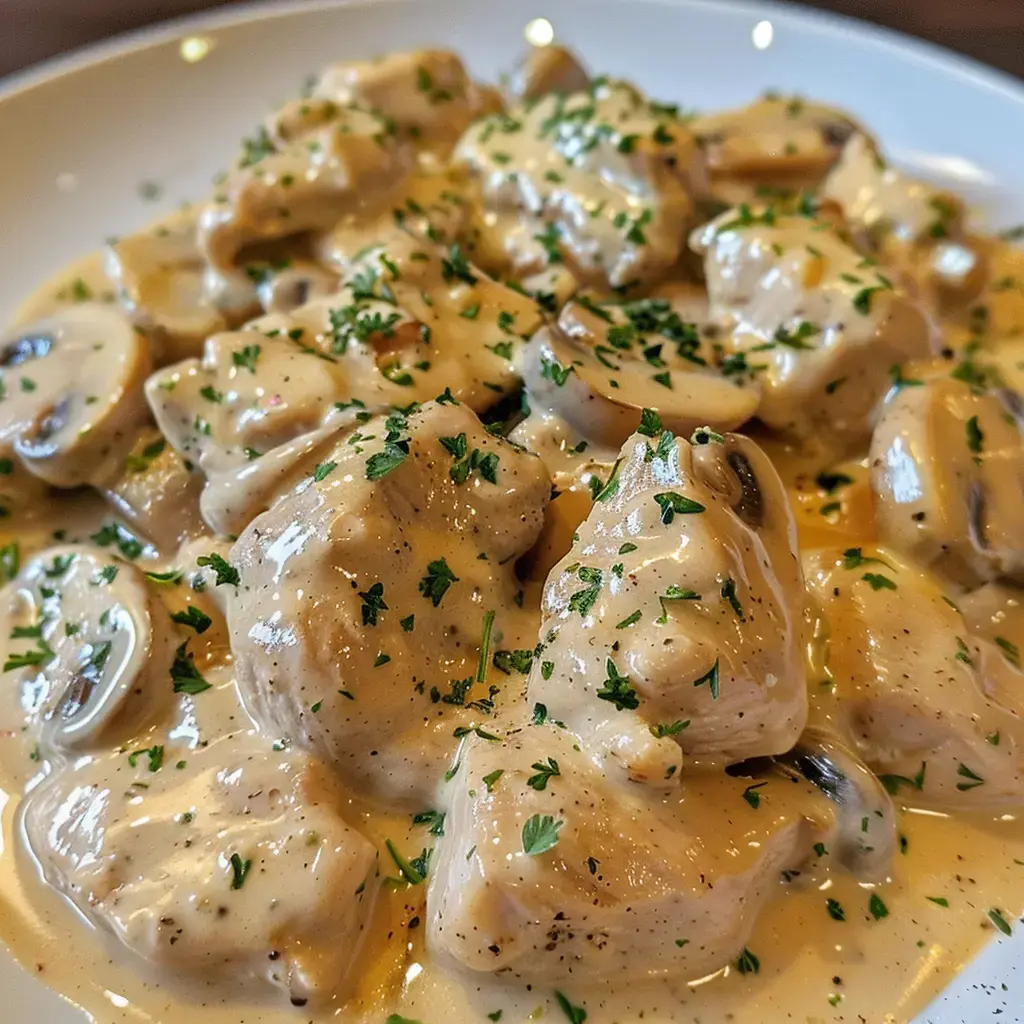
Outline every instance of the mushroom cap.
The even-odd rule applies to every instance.
[[[960,380],[937,378],[897,390],[886,404],[871,441],[870,461],[879,535],[883,542],[969,589],[1001,576],[1024,583],[1024,441],[1021,434],[1022,398],[1006,389],[980,394]]]
[[[521,355],[522,372],[532,403],[555,411],[585,438],[604,445],[620,446],[637,427],[642,409],[655,410],[668,430],[687,436],[703,424],[721,432],[734,429],[755,415],[759,400],[757,387],[741,387],[712,370],[710,349],[699,339],[697,325],[674,315],[673,304],[664,299],[649,299],[621,306],[587,307],[571,301],[562,309],[556,325],[541,328]],[[635,327],[652,308],[658,311],[652,318],[665,324],[663,333],[648,333]],[[593,311],[604,308],[606,319]],[[626,313],[637,309],[633,320]]]
[[[28,726],[52,752],[94,749],[128,739],[170,705],[172,691],[168,674],[173,658],[173,636],[167,612],[138,569],[89,546],[68,545],[46,549],[28,560],[15,580],[3,590],[0,612],[5,622],[0,632],[7,639],[5,671],[14,672]]]
[[[569,48],[556,44],[540,46],[531,46],[525,51],[511,74],[507,89],[510,100],[532,100],[549,93],[569,94],[586,90],[590,83],[590,76],[577,56]]]
[[[794,97],[766,96],[746,106],[698,117],[689,124],[705,154],[714,192],[730,204],[751,200],[758,185],[794,189],[814,189],[834,164],[851,134],[860,129],[845,112]]]
[[[0,447],[11,449],[27,470],[56,487],[68,488],[101,481],[117,470],[147,417],[142,387],[151,367],[149,344],[116,309],[106,305],[83,304],[66,309],[46,319],[17,328],[0,338],[0,388],[6,399],[0,403]]]

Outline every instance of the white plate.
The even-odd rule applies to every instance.
[[[653,95],[704,108],[743,102],[768,87],[794,91],[847,108],[870,125],[896,160],[953,185],[999,224],[1024,221],[1024,178],[1020,142],[1024,134],[1024,85],[944,51],[861,24],[765,3],[719,5],[712,0],[533,0],[532,7],[486,0],[381,0],[375,3],[294,3],[242,8],[159,27],[50,64],[15,78],[0,93],[0,246],[0,316],[7,317],[32,288],[71,259],[92,250],[104,237],[137,228],[159,210],[140,196],[140,182],[158,182],[164,191],[158,208],[205,195],[214,172],[229,161],[238,138],[250,131],[267,107],[294,94],[304,77],[329,61],[434,42],[460,50],[477,76],[493,79],[521,50],[523,25],[534,16],[546,16],[561,37],[581,50],[591,67],[636,80]],[[989,1019],[1008,1024],[1024,1022],[1024,928],[1011,939],[995,941],[920,1018],[921,1024],[976,1024]],[[0,990],[6,1001],[2,1019],[39,1024],[81,1024],[82,1017],[0,953]]]

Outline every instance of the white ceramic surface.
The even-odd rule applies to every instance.
[[[712,0],[541,0],[380,0],[376,2],[292,3],[240,8],[167,24],[35,69],[0,85],[0,317],[7,317],[27,292],[74,257],[85,254],[107,235],[125,233],[177,202],[204,196],[212,177],[269,105],[293,95],[305,76],[329,61],[433,42],[458,49],[481,78],[494,78],[521,50],[524,23],[540,15],[550,20],[559,36],[581,50],[591,67],[634,79],[654,95],[700,109],[739,103],[770,87],[799,92],[849,109],[873,128],[895,160],[956,187],[997,225],[1024,221],[1024,87],[1015,80],[926,45],[854,22],[767,3],[717,3]],[[1024,1023],[1024,925],[1013,936],[994,942],[920,1018],[920,1024]],[[83,1017],[0,953],[1,1019],[16,1024],[81,1024]],[[159,201],[143,199],[142,182],[160,184]]]

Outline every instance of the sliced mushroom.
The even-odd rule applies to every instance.
[[[3,593],[6,682],[19,688],[27,725],[51,751],[94,749],[129,738],[169,705],[171,692],[168,680],[174,647],[169,618],[138,569],[91,547],[69,545],[47,549],[31,558]]]
[[[790,767],[826,795],[837,807],[837,833],[831,852],[843,867],[864,881],[880,882],[888,878],[897,846],[896,816],[892,801],[884,787],[858,756],[828,731],[809,727],[793,750],[779,757],[779,763]]]
[[[241,733],[189,748],[162,745],[146,750],[108,752],[53,775],[25,801],[24,822],[28,842],[48,882],[67,896],[90,922],[110,932],[134,954],[181,980],[204,987],[228,982],[292,1006],[315,1006],[327,1013],[332,1001],[351,992],[361,943],[377,894],[375,849],[341,816],[345,798],[325,765],[294,750],[271,753],[266,739]]]
[[[690,444],[644,422],[649,436],[634,434],[622,449],[619,466],[578,531],[573,548],[551,572],[544,593],[539,637],[543,650],[530,675],[527,695],[578,736],[585,753],[614,777],[659,787],[676,785],[682,754],[723,762],[790,750],[806,724],[807,699],[801,650],[803,591],[796,554],[795,530],[783,488],[766,456],[744,437],[700,432]]]
[[[458,755],[443,840],[438,849],[427,900],[429,945],[473,972],[511,976],[536,985],[593,984],[614,976],[618,981],[644,981],[661,976],[703,977],[736,961],[768,896],[777,889],[780,873],[798,869],[811,857],[814,843],[831,844],[834,833],[832,806],[808,784],[778,779],[756,790],[763,810],[754,814],[744,798],[745,781],[718,774],[696,774],[686,779],[685,796],[654,800],[641,787],[618,788],[576,748],[571,733],[551,725],[517,728],[501,743],[469,736]],[[537,768],[546,768],[545,784],[537,785]]]
[[[637,427],[642,408],[653,409],[670,431],[688,435],[699,426],[710,425],[717,431],[737,428],[756,412],[759,397],[756,387],[740,387],[714,371],[712,355],[695,322],[685,321],[667,299],[643,299],[617,306],[570,303],[561,311],[555,326],[542,328],[523,352],[522,367],[531,405],[556,412],[587,440],[603,445],[620,446]]]
[[[256,311],[251,282],[215,296],[207,284],[207,274],[196,236],[196,214],[190,210],[168,218],[156,227],[109,242],[105,250],[105,268],[120,303],[155,346],[161,363],[167,363],[198,354],[207,336],[239,323]]]
[[[577,93],[586,90],[590,83],[590,77],[580,61],[572,51],[560,45],[530,46],[523,55],[513,72],[508,87],[510,100],[534,100],[550,93]]]
[[[454,145],[459,136],[480,113],[487,102],[468,75],[460,58],[452,51],[432,49],[393,53],[370,61],[348,62],[327,66],[315,88],[315,95],[329,99],[342,106],[358,106],[377,111],[392,121],[403,135],[423,145],[439,149],[443,155]]]
[[[871,441],[870,460],[879,534],[882,541],[924,565],[932,567],[966,589],[1001,576],[1024,582],[1024,442],[1021,435],[1021,399],[1013,392],[980,393],[962,381],[942,378],[904,384],[888,401]]]
[[[414,806],[430,800],[453,747],[452,730],[479,724],[483,730],[502,689],[477,682],[480,644],[494,610],[492,637],[525,637],[532,629],[532,613],[518,608],[514,561],[531,547],[540,530],[551,487],[542,462],[488,433],[465,405],[446,398],[409,415],[378,416],[338,434],[332,449],[319,449],[305,464],[306,477],[243,530],[230,555],[242,585],[229,595],[228,617],[239,686],[249,709],[265,728],[321,755],[360,793],[393,806]]]
[[[337,118],[311,135],[276,152],[271,145],[247,154],[229,175],[215,198],[203,208],[198,221],[199,243],[208,262],[218,270],[231,270],[244,247],[309,231],[325,231],[334,225],[346,214],[386,203],[390,191],[410,171],[412,159],[408,148],[396,140],[386,120],[375,114],[354,108],[339,108]]]
[[[69,488],[102,481],[119,467],[147,416],[142,388],[151,366],[148,344],[114,308],[97,304],[83,304],[10,332],[0,340],[0,393],[5,396],[0,406],[0,447],[13,452],[28,471],[56,487]]]
[[[839,231],[820,215],[804,215],[769,206],[728,211],[693,235],[690,246],[703,255],[712,317],[720,327],[725,363],[738,378],[748,375],[759,382],[763,392],[757,414],[767,425],[804,437],[813,435],[833,437],[850,444],[867,438],[874,410],[889,388],[891,367],[927,355],[936,341],[930,321],[904,290],[845,242]]]
[[[204,532],[199,511],[199,500],[202,478],[187,466],[184,459],[168,445],[162,434],[155,429],[144,429],[138,441],[126,458],[120,473],[102,487],[104,495],[114,508],[161,549],[172,550],[181,543]]]
[[[696,118],[690,125],[706,156],[714,194],[731,205],[756,199],[758,187],[784,190],[815,190],[838,158],[851,135],[861,130],[848,115],[838,110],[805,101],[798,97],[765,96],[747,106]]]
[[[478,180],[483,197],[473,225],[479,236],[475,258],[493,272],[523,276],[538,271],[548,263],[567,262],[577,277],[602,288],[653,283],[667,274],[682,254],[684,233],[694,220],[693,194],[703,188],[703,167],[696,143],[686,124],[663,106],[651,103],[626,83],[604,79],[589,91],[549,95],[473,125],[460,142],[455,159]]]
[[[809,594],[819,603],[824,625],[817,640],[833,686],[819,689],[820,710],[839,729],[898,800],[927,806],[972,809],[1020,806],[1024,798],[1024,719],[986,693],[979,667],[978,649],[960,612],[946,598],[933,577],[899,561],[891,551],[874,547],[812,553],[804,559]]]
[[[256,290],[265,313],[288,313],[312,300],[325,297],[337,291],[339,278],[314,262],[307,260],[296,260],[278,268],[271,268],[259,281]]]

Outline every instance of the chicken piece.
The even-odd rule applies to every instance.
[[[128,738],[169,704],[172,691],[167,683],[175,642],[170,620],[159,599],[138,569],[90,546],[68,545],[46,549],[29,559],[15,579],[2,592],[0,636],[7,638],[4,664],[5,686],[19,702],[26,727],[50,753],[99,748]]]
[[[242,735],[224,738],[190,751],[184,766],[169,763],[162,746],[129,754],[120,750],[54,774],[25,801],[24,832],[48,882],[65,894],[91,923],[112,932],[132,953],[181,979],[232,984],[251,994],[254,983],[296,1006],[325,1005],[337,993],[344,998],[376,893],[376,851],[342,818],[343,796],[327,767],[299,751],[270,753],[266,742]]]
[[[519,381],[512,362],[515,347],[540,324],[540,311],[531,299],[486,277],[467,260],[456,244],[444,251],[400,232],[387,246],[368,252],[354,264],[341,291],[292,311],[256,319],[242,333],[217,335],[208,341],[203,361],[190,360],[161,371],[147,382],[146,392],[158,424],[172,446],[198,466],[221,495],[211,499],[210,510],[221,507],[232,482],[251,475],[247,463],[337,420],[339,408],[407,407],[447,391],[480,412],[514,389]],[[225,519],[214,510],[210,528],[221,529]],[[283,470],[284,452],[278,452],[273,475]]]
[[[698,432],[690,442],[676,439],[646,414],[640,431],[623,446],[620,465],[579,530],[573,548],[550,573],[544,593],[539,637],[543,651],[534,661],[528,684],[528,699],[544,704],[552,718],[565,723],[594,762],[621,779],[658,786],[675,785],[682,752],[707,760],[731,761],[790,750],[806,724],[807,704],[802,649],[803,589],[797,557],[795,529],[783,487],[766,456],[745,437]]]
[[[983,679],[986,693],[992,700],[1024,717],[1024,669],[1021,658],[1021,647],[1024,642],[1024,606],[1021,592],[1018,587],[1002,583],[991,583],[961,597],[957,604],[978,648],[976,663]]]
[[[271,337],[259,330],[250,329],[215,335],[207,341],[202,361],[190,359],[155,373],[146,383],[146,395],[159,428],[171,446],[208,476],[232,469],[316,427],[347,392],[347,382],[336,362],[305,341],[301,329],[294,337],[277,330]]]
[[[618,448],[636,428],[643,408],[655,410],[668,430],[687,435],[702,425],[721,431],[735,429],[755,414],[759,398],[756,386],[740,387],[714,370],[711,348],[696,322],[683,316],[701,311],[694,308],[694,297],[681,288],[676,303],[664,298],[648,298],[618,305],[570,302],[560,313],[556,324],[541,329],[522,353],[521,364],[531,406],[555,412],[590,442]]]
[[[424,170],[405,179],[395,191],[388,207],[353,213],[345,216],[318,241],[318,254],[324,263],[343,275],[348,273],[368,250],[378,246],[386,246],[405,232],[416,238],[441,245],[449,245],[458,240],[466,221],[468,201],[465,177],[456,167],[442,170]]]
[[[158,363],[168,363],[199,354],[207,336],[236,325],[258,310],[251,282],[232,282],[232,287],[220,287],[214,301],[196,234],[196,213],[187,211],[175,215],[154,228],[108,242],[104,252],[106,272],[121,305],[152,343]]]
[[[338,108],[336,117],[320,129],[276,151],[265,132],[262,144],[250,147],[199,215],[198,239],[205,258],[216,270],[231,270],[244,247],[305,232],[328,230],[346,214],[385,204],[391,189],[412,170],[412,152],[394,137],[393,127],[382,116],[354,108]]]
[[[454,158],[479,179],[483,201],[478,218],[481,232],[488,228],[503,235],[503,261],[485,261],[488,270],[525,276],[551,263],[568,262],[576,275],[600,287],[651,284],[665,275],[682,254],[685,232],[694,222],[693,195],[703,187],[701,156],[687,125],[661,105],[651,103],[626,83],[601,79],[586,92],[548,95],[536,102],[532,100],[473,126],[460,142]]]
[[[757,811],[743,796],[749,780],[698,774],[672,799],[648,801],[642,788],[617,788],[575,748],[572,734],[549,724],[526,726],[501,743],[468,736],[450,787],[451,802],[428,893],[428,938],[432,949],[479,973],[502,973],[535,984],[644,980],[660,976],[701,977],[737,960],[766,897],[777,889],[780,872],[803,867],[817,841],[831,846],[834,819],[831,805],[810,786],[777,778],[745,792],[756,795]]]
[[[508,87],[509,101],[523,101],[536,100],[549,93],[571,94],[586,91],[590,84],[590,77],[580,61],[572,51],[560,45],[531,46],[523,55],[511,76]]]
[[[909,803],[966,810],[1020,805],[1024,797],[1024,725],[1017,710],[1002,706],[986,693],[979,667],[979,649],[959,611],[946,598],[933,577],[898,561],[890,551],[876,548],[852,548],[845,551],[827,550],[807,555],[804,565],[808,588],[822,621],[818,635],[833,687],[819,700],[828,701],[830,721],[847,730],[851,743],[891,791]]]
[[[889,399],[871,440],[870,461],[880,541],[968,589],[1002,576],[1024,583],[1024,442],[1021,435],[1022,400],[1014,391],[979,392],[960,380],[937,378],[902,386]]]
[[[0,340],[0,453],[14,455],[26,470],[53,486],[67,488],[100,483],[119,469],[147,416],[142,387],[151,366],[148,344],[116,310],[105,305],[90,303],[68,308],[54,316],[11,331]]]
[[[693,235],[690,246],[703,255],[712,317],[721,327],[726,366],[737,376],[745,371],[761,384],[762,394],[757,416],[769,426],[804,437],[825,434],[851,444],[867,439],[874,410],[889,388],[891,367],[928,354],[935,339],[928,318],[903,290],[847,244],[825,219],[766,207],[755,211],[746,206],[723,214]]]
[[[822,186],[821,196],[838,202],[851,229],[870,242],[876,250],[888,250],[887,241],[899,246],[950,238],[960,234],[964,213],[961,201],[955,196],[928,183],[911,177],[886,163],[868,138],[858,133],[851,137],[844,148],[841,157]]]
[[[242,585],[229,599],[228,618],[240,690],[262,728],[324,756],[355,791],[404,808],[429,800],[453,746],[452,729],[485,728],[499,688],[485,688],[479,665],[481,636],[520,638],[531,632],[530,614],[517,608],[518,585],[512,563],[532,546],[541,528],[550,485],[541,461],[490,435],[466,406],[446,398],[407,416],[397,413],[368,420],[357,432],[342,432],[305,479],[245,529],[230,555]]]
[[[698,117],[689,124],[706,155],[713,194],[730,205],[752,201],[768,189],[784,191],[815,190],[837,160],[850,136],[860,129],[848,115],[838,110],[792,97],[768,95],[744,107]]]
[[[199,501],[202,485],[202,477],[191,471],[179,454],[169,447],[160,432],[153,428],[144,430],[135,446],[126,458],[120,475],[105,484],[102,491],[108,502],[133,526],[163,550],[171,549],[203,532]]]
[[[327,99],[343,106],[354,106],[374,110],[395,124],[401,136],[446,155],[473,120],[481,114],[488,101],[469,77],[458,55],[450,51],[433,49],[394,53],[369,61],[346,62],[327,66],[314,90],[314,96]]]

